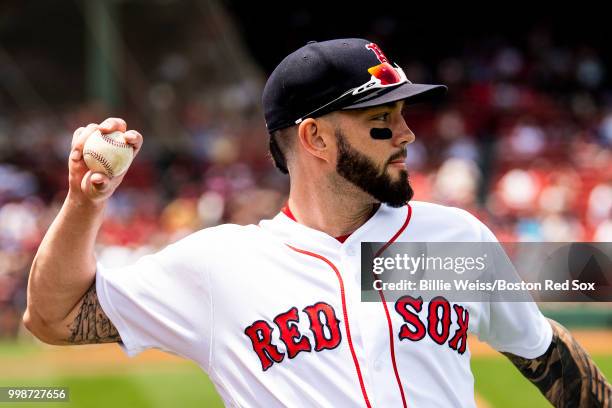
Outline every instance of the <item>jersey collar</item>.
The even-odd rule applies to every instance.
[[[259,226],[267,230],[285,243],[301,248],[332,256],[337,253],[339,249],[346,245],[352,245],[356,242],[387,242],[405,223],[409,213],[409,205],[398,208],[393,208],[383,203],[374,214],[360,227],[356,230],[343,242],[321,231],[303,225],[297,222],[283,211],[279,212],[273,219],[260,221]]]
[[[283,207],[281,208],[281,212],[287,216],[289,218],[295,222],[298,222],[292,212],[287,201]],[[348,233],[350,234],[340,235],[342,236],[336,236],[335,239],[341,243],[344,243],[352,233]],[[370,214],[368,219],[372,217],[378,210],[380,206],[376,206]]]

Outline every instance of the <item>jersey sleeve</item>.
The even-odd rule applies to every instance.
[[[514,302],[492,301],[483,306],[483,314],[476,333],[479,339],[486,342],[495,349],[501,352],[508,352],[526,358],[537,358],[546,352],[552,340],[552,328],[547,320],[543,315],[535,302]],[[477,225],[480,236],[480,242],[499,242],[495,236],[488,227],[474,217],[468,214]]]
[[[508,352],[529,359],[535,358],[544,354],[552,341],[552,327],[539,310],[535,302],[492,302],[489,306],[489,319],[488,324],[484,324],[478,334],[479,339],[483,340],[500,352]]]
[[[110,269],[98,264],[96,274],[96,290],[101,307],[118,330],[122,340],[121,346],[128,355],[133,356],[149,348],[156,348],[182,356],[208,366],[210,353],[212,314],[212,303],[207,269],[202,259],[206,257],[207,235],[201,232],[192,235],[167,247],[156,254],[144,256],[132,265]]]

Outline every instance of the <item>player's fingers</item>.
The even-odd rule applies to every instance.
[[[68,166],[68,177],[70,188],[76,191],[81,183],[83,179],[83,177],[87,172],[89,170],[85,162],[82,158],[82,152],[78,149],[73,149],[70,154]]]
[[[134,148],[134,155],[136,155],[139,151],[143,143],[143,137],[138,131],[134,130],[128,130],[128,131],[124,133],[124,137],[127,143],[133,146]]]
[[[73,136],[72,147],[69,156],[69,161],[68,165],[70,178],[76,178],[80,183],[80,180],[87,170],[87,167],[83,159],[83,154],[82,154],[84,142],[93,132],[97,131],[97,124],[90,124],[86,127],[77,129]],[[72,184],[75,181],[71,181]]]
[[[96,172],[91,174],[90,180],[94,187],[99,189],[103,189],[110,180],[107,176],[102,173]]]
[[[111,180],[105,175],[101,173],[96,172],[88,171],[82,179],[81,184],[81,190],[89,199],[93,200],[105,198],[105,197],[110,195],[112,187],[111,184]]]
[[[73,134],[71,143],[71,147],[74,147],[75,140],[76,140],[78,136],[85,128],[83,127],[79,127],[78,130],[77,128]]]
[[[73,149],[70,154],[69,159],[70,157],[70,161],[75,163],[80,162],[82,157],[82,153],[81,151],[77,149]]]
[[[118,131],[125,132],[127,128],[127,124],[123,119],[119,118],[108,118],[101,123],[100,123],[99,127],[102,133],[110,133],[114,131]]]
[[[96,130],[98,129],[98,125],[94,123],[91,123],[85,127],[81,127],[76,130],[73,135],[71,146],[71,150],[77,149],[82,150],[82,146],[87,137]]]
[[[93,133],[98,130],[98,124],[92,123],[83,128],[79,131],[77,130],[73,136],[72,147],[71,145],[71,150],[77,150],[81,151],[86,139]]]

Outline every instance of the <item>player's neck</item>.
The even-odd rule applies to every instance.
[[[378,206],[370,198],[358,197],[340,192],[331,188],[319,188],[315,191],[300,189],[292,184],[288,205],[297,222],[308,227],[324,232],[329,235],[335,237],[346,235],[355,231],[369,219]]]

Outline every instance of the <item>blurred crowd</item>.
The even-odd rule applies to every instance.
[[[434,107],[416,105],[407,110],[406,120],[418,138],[409,148],[407,158],[416,199],[465,208],[486,222],[501,241],[612,241],[612,98],[609,75],[597,50],[584,47],[565,47],[554,43],[547,34],[534,32],[524,49],[503,45],[440,60],[434,72],[418,62],[399,58],[412,82],[436,81],[450,86],[447,101]],[[146,144],[124,181],[109,203],[97,246],[98,261],[109,266],[126,264],[196,230],[224,223],[249,224],[276,215],[286,199],[289,180],[275,170],[267,156],[267,137],[259,104],[262,80],[250,79],[216,91],[211,99],[210,83],[199,81],[193,55],[173,53],[160,55],[154,70],[157,74],[144,94],[147,114],[129,108],[120,112],[131,127],[142,131]],[[18,336],[21,313],[24,308],[27,277],[35,251],[66,196],[67,159],[73,130],[116,113],[96,103],[81,103],[68,106],[31,110],[9,110],[0,114],[0,337]]]

